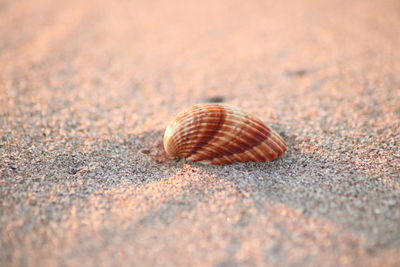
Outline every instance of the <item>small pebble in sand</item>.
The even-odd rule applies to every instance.
[[[289,70],[285,71],[285,75],[289,77],[301,77],[306,75],[309,74],[310,70],[306,69],[299,69],[295,70]]]
[[[143,154],[147,154],[146,155],[151,153],[151,150],[148,148],[144,148],[139,151],[139,152]]]
[[[224,102],[225,98],[224,96],[213,96],[211,97],[207,97],[203,98],[200,102],[203,103],[220,103]]]

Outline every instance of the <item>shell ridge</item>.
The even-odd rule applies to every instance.
[[[273,145],[273,146],[272,150],[273,148],[276,152],[277,151],[281,152],[279,153],[280,155],[284,153],[286,149],[286,145],[283,141],[281,137],[274,131],[273,133],[272,131],[272,136],[275,138],[271,138],[270,141],[271,145]]]
[[[202,147],[204,147],[209,141],[213,139],[213,137],[217,134],[224,123],[226,115],[223,108],[218,109],[218,119],[215,126],[210,129],[206,127],[203,128],[206,130],[200,131],[198,134],[198,138],[197,143],[188,154],[188,156],[192,156],[191,155],[196,153],[196,151],[201,151]],[[207,135],[202,134],[203,131],[203,133],[209,129],[210,133],[211,134]]]
[[[253,148],[258,146],[270,137],[267,134],[262,132],[258,131],[252,134],[248,134],[250,133],[246,132],[253,128],[251,124],[250,123],[246,129],[241,128],[238,134],[239,135],[234,136],[233,139],[234,141],[239,142],[240,148],[241,149],[236,149],[230,150],[230,154],[224,154],[224,156],[229,156],[233,154],[243,153],[244,152],[253,149]],[[235,142],[231,143],[227,143],[220,145],[222,146],[226,145],[228,147],[232,148],[232,145]],[[263,155],[259,155],[257,156],[261,156]],[[267,130],[269,130],[268,127]],[[251,140],[251,142],[248,141]]]
[[[215,156],[215,158],[219,157],[228,156],[235,154],[240,154],[251,149],[260,145],[260,144],[264,142],[270,137],[259,131],[258,131],[252,135],[248,133],[243,128],[238,131],[237,136],[228,131],[221,133],[222,136],[229,136],[230,138],[224,142],[218,142],[219,147],[229,148],[228,150],[222,151]],[[195,142],[190,142],[188,143],[185,144],[187,145],[197,143]],[[248,131],[254,127],[248,126],[250,127],[246,127]],[[257,153],[259,157],[263,157],[262,153]],[[216,137],[218,140],[218,135]],[[197,149],[194,148],[193,151]],[[251,140],[251,142],[247,141]]]
[[[252,136],[257,136],[256,134],[258,134],[258,136],[264,136],[262,137],[266,138],[269,136],[269,132],[272,130],[269,128],[264,126],[265,131],[258,130],[260,129],[258,128],[253,126],[252,123],[249,123],[249,126],[245,128],[250,129],[251,127],[253,132],[255,130],[258,132],[257,133]],[[238,122],[243,122],[239,120],[231,120],[226,118],[225,121],[225,122],[229,122],[233,124],[230,124],[223,127],[225,127],[229,128],[229,131],[237,129]],[[191,126],[189,130],[183,135],[182,135],[179,137],[183,140],[185,140],[185,138],[190,137],[196,130],[197,125],[195,126]],[[243,129],[239,129],[238,133],[244,132]],[[207,123],[201,123],[205,125],[206,127]],[[260,141],[262,141],[261,138]]]

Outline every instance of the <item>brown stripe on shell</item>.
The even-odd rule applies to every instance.
[[[261,142],[266,139],[270,135],[270,131],[271,131],[269,128],[264,126],[264,128],[256,127],[255,128],[251,121],[242,122],[243,127],[247,128],[240,131],[236,131],[238,133],[243,134],[248,138],[250,142],[258,143]],[[233,127],[237,126],[237,122],[231,120],[227,118],[225,121],[224,126],[220,129],[222,133],[224,131],[228,133],[230,132],[235,132],[235,131],[232,127]],[[192,138],[194,133],[198,134],[197,124],[196,126],[192,127],[192,132],[188,131],[187,133],[180,136],[181,141],[182,140],[186,140]],[[245,132],[249,130],[249,133]],[[248,125],[250,124],[251,126]]]
[[[258,119],[236,108],[220,104],[201,104],[195,106],[188,110],[179,114],[170,124],[167,128],[164,138],[164,146],[169,156],[174,157],[178,156],[184,157],[191,161],[199,161],[214,164],[224,164],[238,162],[254,161],[259,162],[273,160],[282,155],[286,150],[286,145],[280,136],[274,131]]]
[[[208,144],[211,139],[219,132],[225,121],[225,109],[221,107],[214,111],[216,115],[213,121],[209,121],[211,122],[205,124],[203,128],[200,128],[197,134],[198,134],[197,143],[188,154],[188,156],[189,156],[196,153],[196,151],[201,150],[204,145]],[[201,123],[204,120],[201,118],[198,119]]]
[[[193,133],[195,132],[190,132],[190,130],[194,129],[197,136],[199,133],[199,129],[206,129],[212,126],[210,123],[214,123],[219,121],[220,117],[219,113],[223,110],[219,105],[213,108],[209,107],[208,113],[204,115],[204,107],[197,105],[192,108],[189,112],[183,112],[177,116],[171,124],[174,123],[179,126],[174,130],[175,134],[170,138],[169,142],[176,144],[178,138],[180,139],[180,143],[182,143],[184,136],[190,135],[189,136],[190,139],[193,139]],[[198,122],[184,121],[193,118]],[[203,119],[200,121],[197,119],[201,117]],[[204,125],[209,124],[211,125]]]
[[[204,147],[204,149],[199,149],[198,153],[189,158],[190,160],[199,161],[208,159],[213,158],[224,157],[233,155],[234,159],[238,157],[235,156],[251,149],[252,153],[250,157],[248,152],[245,156],[246,159],[241,158],[241,160],[238,158],[237,161],[263,161],[267,160],[269,158],[273,158],[277,156],[269,149],[264,149],[263,151],[258,148],[263,143],[263,139],[260,140],[247,138],[250,140],[253,140],[253,142],[247,142],[246,138],[242,139],[233,137],[231,143],[226,144],[218,145],[218,143],[215,145],[211,143]],[[254,155],[256,158],[253,157],[253,153]],[[216,140],[213,141],[216,142]]]
[[[251,134],[251,127],[246,127],[249,129],[241,129],[241,131],[237,132],[237,135],[232,135],[231,130],[227,125],[224,126],[215,138],[205,149],[212,148],[215,146],[220,150],[216,152],[214,148],[210,151],[212,155],[208,157],[204,154],[197,156],[190,157],[189,159],[195,161],[199,161],[211,158],[214,158],[226,156],[233,154],[238,154],[250,149],[253,147],[258,145],[264,141],[269,136],[263,136],[259,134],[255,133]],[[231,135],[229,139],[222,142],[218,139],[222,136],[227,136]],[[255,152],[255,153],[258,158],[263,156],[264,154]],[[253,161],[255,160],[251,159]]]
[[[247,138],[240,136],[240,135],[242,131],[238,132],[237,135],[230,133],[230,128],[226,127],[224,127],[225,129],[220,131],[216,137],[215,135],[214,142],[219,146],[217,147],[227,148],[220,151],[219,151],[218,155],[214,155],[214,157],[228,155],[235,153],[239,153],[249,148],[249,145],[254,146],[258,144],[264,140],[260,139],[259,139],[249,135],[247,135]],[[231,137],[228,139],[222,139],[226,137]],[[234,141],[236,142],[231,142]]]
[[[252,118],[246,118],[243,116],[244,119],[242,125],[244,128],[239,131],[236,136],[231,137],[233,142],[227,141],[225,143],[219,144],[221,148],[222,147],[227,147],[231,149],[220,151],[224,153],[212,154],[213,158],[224,157],[234,155],[231,157],[236,158],[236,161],[265,161],[271,158],[276,158],[276,154],[269,155],[265,157],[266,152],[270,154],[270,151],[264,151],[264,153],[259,153],[259,150],[255,149],[252,152],[254,153],[242,153],[249,150],[250,150],[259,145],[268,139],[271,130],[267,127],[263,125],[256,124]],[[198,157],[194,156],[189,158],[189,160],[198,161],[209,159],[204,157],[204,153]],[[229,134],[229,129],[225,129],[225,131],[221,131],[220,135]],[[226,121],[228,125],[234,125],[232,121],[229,123],[227,119]],[[236,156],[241,153],[241,156]]]

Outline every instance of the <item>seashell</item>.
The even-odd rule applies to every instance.
[[[190,161],[214,164],[228,164],[236,162],[260,162],[271,161],[281,156],[286,150],[286,145],[282,138],[274,130],[267,126],[260,120],[238,108],[223,104],[209,103],[207,104],[198,104],[180,113],[171,121],[167,127],[163,138],[164,148],[168,156],[175,158],[182,157]]]

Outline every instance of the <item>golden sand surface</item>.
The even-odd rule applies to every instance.
[[[64,1],[42,0],[0,0],[0,266],[356,266],[400,266],[400,2],[396,0],[371,1],[305,0],[264,1],[210,0],[201,1],[165,0],[138,1],[118,0],[78,0]],[[211,97],[250,112],[275,129],[287,142],[288,150],[282,158],[272,162],[212,166],[165,159],[162,148],[162,135],[168,121],[180,111]]]

